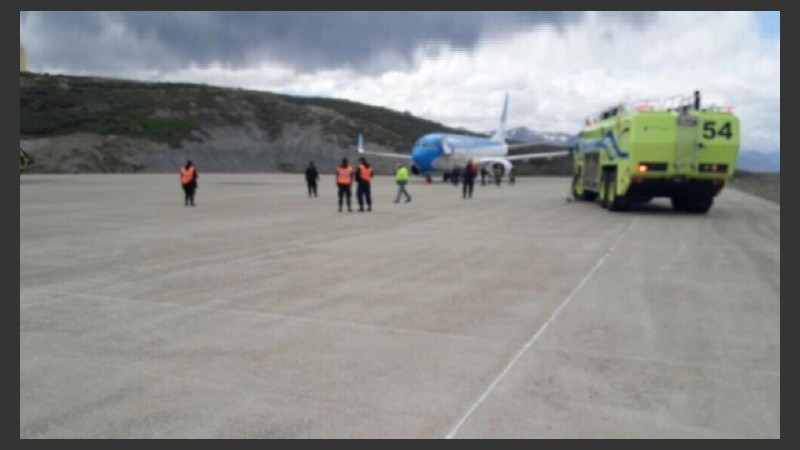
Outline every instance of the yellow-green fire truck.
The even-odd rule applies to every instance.
[[[673,209],[705,214],[711,208],[714,198],[733,175],[739,150],[740,136],[739,120],[732,112],[732,107],[701,107],[699,91],[692,96],[678,97],[659,102],[643,101],[612,107],[589,119],[580,134],[577,146],[573,148],[574,166],[572,193],[575,198],[590,201],[600,198],[602,206],[613,211],[624,210],[633,203],[650,201],[654,197],[670,197]]]

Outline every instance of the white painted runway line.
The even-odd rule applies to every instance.
[[[509,362],[477,399],[453,428],[445,437],[445,439],[450,439],[454,438],[461,428],[472,414],[490,394],[521,357],[537,340],[544,332],[552,321],[558,316],[560,312],[592,277],[609,255],[611,255],[619,244],[628,234],[639,219],[635,218],[629,225],[616,241],[597,262],[589,272],[557,308],[547,320],[532,336]]]

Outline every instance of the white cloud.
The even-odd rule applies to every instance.
[[[303,95],[338,97],[405,111],[455,127],[462,126],[479,132],[495,128],[504,92],[510,92],[509,126],[525,126],[541,131],[578,132],[585,118],[617,102],[702,91],[704,103],[732,104],[741,120],[743,149],[780,151],[780,40],[761,38],[755,14],[740,12],[667,12],[641,25],[608,13],[590,13],[557,29],[553,26],[538,26],[520,33],[486,36],[471,51],[453,49],[445,44],[422,44],[415,53],[411,70],[391,70],[375,76],[344,69],[298,72],[294,67],[267,62],[264,54],[257,65],[237,70],[217,65],[156,72],[150,70],[114,75],[111,67],[106,74],[141,79],[197,82]],[[105,29],[107,41],[95,44],[132,59],[147,53],[169,56],[169,49],[157,49],[155,41],[144,40],[148,45],[138,50],[124,49],[126,29]],[[36,37],[21,34],[21,38],[36,46]],[[396,56],[387,53],[386,62]],[[98,58],[106,52],[98,50]]]
[[[731,104],[742,121],[742,147],[778,152],[780,145],[780,41],[761,40],[754,15],[746,13],[692,13],[662,13],[655,22],[639,28],[601,13],[590,14],[583,21],[570,25],[562,32],[546,27],[500,39],[487,39],[469,54],[442,46],[434,52],[421,48],[412,72],[386,72],[380,77],[362,77],[357,74],[320,72],[310,78],[347,80],[348,88],[326,90],[325,84],[302,79],[285,86],[263,86],[268,89],[302,91],[305,86],[313,87],[315,95],[331,95],[414,113],[453,126],[463,126],[476,130],[488,130],[495,127],[504,91],[511,93],[509,126],[523,125],[542,131],[577,132],[585,117],[617,102],[692,93],[696,88],[702,92],[704,103]]]

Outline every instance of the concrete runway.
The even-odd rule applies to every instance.
[[[514,186],[476,186],[473,200],[462,200],[459,187],[410,183],[411,203],[392,204],[397,187],[389,177],[378,177],[373,184],[374,213],[337,213],[333,175],[322,176],[319,199],[308,199],[302,175],[220,175],[201,172],[196,208],[184,207],[177,175],[22,175],[20,182],[20,438],[114,438],[780,438],[780,206],[729,188],[722,192],[708,215],[674,213],[664,198],[636,211],[612,214],[596,204],[564,201],[568,178],[520,178]]]

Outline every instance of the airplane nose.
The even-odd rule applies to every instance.
[[[411,151],[412,160],[415,166],[422,172],[428,172],[432,170],[432,163],[436,156],[435,152],[430,149],[426,148],[416,147]]]

